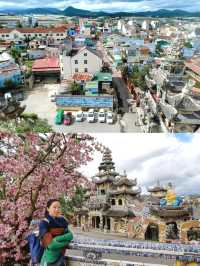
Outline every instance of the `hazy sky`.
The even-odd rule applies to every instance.
[[[0,1],[0,9],[5,8],[17,8],[17,7],[21,8],[44,7],[55,7],[61,9],[71,6],[78,8],[90,10],[95,10],[114,11],[112,12],[119,11],[142,11],[162,9],[162,8],[169,9],[181,9],[191,11],[200,11],[200,0],[191,0],[187,1],[183,0],[124,0],[126,1],[120,0],[65,0],[67,1],[59,0],[55,1],[55,0],[44,1],[38,0],[11,0],[7,1],[3,0],[5,1]]]
[[[112,151],[113,161],[115,162],[116,170],[122,173],[125,169],[129,178],[137,178],[139,184],[145,193],[147,187],[155,184],[159,179],[161,184],[166,185],[170,182],[176,187],[176,192],[179,194],[187,194],[196,193],[200,194],[200,134],[178,134],[180,135],[165,134],[92,134],[99,141],[110,148]],[[88,176],[94,176],[98,171],[98,167],[102,158],[102,154],[96,154],[94,161],[84,168],[84,173]]]

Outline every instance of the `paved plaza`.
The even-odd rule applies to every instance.
[[[66,133],[70,132],[91,133],[97,132],[104,133],[104,132],[111,133],[115,133],[124,132],[128,133],[135,132],[141,132],[140,126],[136,126],[137,114],[136,109],[131,113],[125,113],[121,121],[116,115],[116,120],[114,124],[110,125],[105,123],[101,123],[97,122],[93,123],[87,123],[86,119],[82,122],[73,122],[73,124],[69,126],[61,125],[55,125],[56,106],[55,102],[51,102],[49,95],[58,88],[59,84],[44,84],[33,87],[35,88],[30,91],[26,92],[26,99],[21,103],[26,104],[26,108],[25,112],[30,113],[36,113],[39,117],[43,119],[47,119],[49,124],[52,125],[54,131],[59,132],[66,132]]]

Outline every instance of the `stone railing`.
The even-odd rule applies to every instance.
[[[127,211],[130,209],[126,206],[122,205],[111,205],[110,208],[110,210],[119,211],[124,210],[122,211]]]
[[[67,266],[79,266],[85,265],[89,266],[104,265],[114,266],[137,265],[151,266],[154,265],[173,265],[176,260],[187,262],[200,262],[200,244],[196,245],[173,244],[157,243],[146,241],[115,240],[107,240],[91,238],[81,237],[77,237],[70,245],[70,250],[67,250],[66,258],[67,262]],[[69,251],[76,251],[76,255],[71,255]],[[136,262],[137,260],[141,262],[143,263]],[[109,260],[106,258],[109,257]],[[115,259],[118,257],[118,260]],[[162,263],[158,264],[162,261]]]

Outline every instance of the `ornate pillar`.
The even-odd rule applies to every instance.
[[[92,218],[89,214],[88,219],[88,229],[91,229],[92,227]]]
[[[103,230],[103,216],[100,216],[100,222],[99,227],[102,232]]]
[[[104,228],[104,232],[108,232],[108,228],[107,217],[105,215],[105,223]]]

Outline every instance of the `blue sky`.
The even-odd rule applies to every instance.
[[[145,193],[148,187],[154,185],[159,180],[161,184],[166,185],[170,182],[176,187],[176,192],[179,194],[191,194],[196,193],[200,194],[200,165],[199,161],[200,155],[200,134],[121,134],[92,134],[100,142],[109,147],[112,151],[113,160],[115,164],[117,171],[122,174],[124,170],[126,170],[128,177],[132,179],[137,178],[139,184]],[[86,176],[91,177],[97,173],[98,167],[102,159],[102,154],[96,154],[94,161],[84,168],[83,171]]]
[[[124,0],[126,1],[120,0],[100,0],[102,1],[96,0],[65,0],[67,1],[59,0],[56,1],[52,0],[47,1],[35,0],[11,0],[7,1],[3,0],[0,3],[0,8],[21,8],[44,7],[55,7],[61,9],[71,6],[78,8],[90,10],[96,10],[113,11],[111,12],[120,11],[140,11],[155,10],[163,8],[168,9],[181,9],[189,11],[200,11],[200,0],[191,0],[187,1],[183,0]]]

